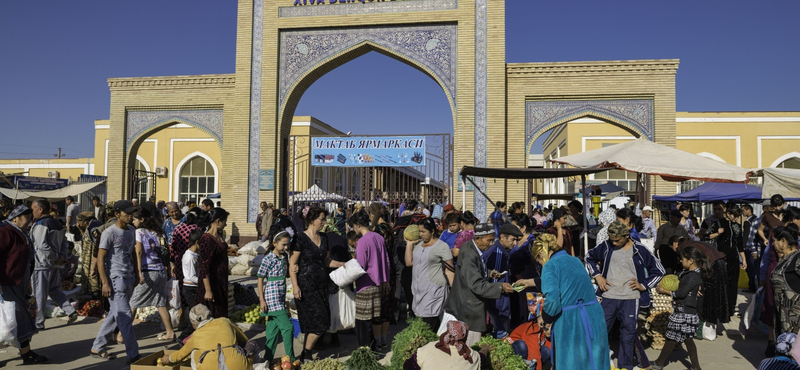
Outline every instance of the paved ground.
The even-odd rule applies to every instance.
[[[91,344],[100,326],[99,320],[86,319],[66,327],[65,319],[49,319],[46,323],[48,329],[33,338],[32,347],[35,351],[50,358],[49,364],[36,366],[35,370],[77,369],[86,370],[113,370],[126,368],[124,345],[110,346],[109,351],[120,356],[114,361],[102,361],[90,358],[88,355]],[[726,334],[713,341],[697,341],[701,366],[706,369],[723,369],[727,370],[754,369],[763,358],[763,354],[767,339],[763,334],[751,333],[742,334],[738,330],[740,320],[734,319],[727,327]],[[141,353],[146,354],[173,347],[171,343],[155,341],[161,332],[158,324],[143,323],[135,326]],[[345,358],[356,346],[355,334],[341,334],[341,346],[337,348],[329,348],[318,353],[321,357],[334,356]],[[5,364],[6,368],[13,368],[22,364],[15,348],[0,349],[0,364]],[[682,369],[690,366],[686,352],[682,349],[674,351],[667,369]],[[263,331],[254,328],[245,332],[248,336],[257,340],[263,345],[264,341]],[[740,309],[744,311],[749,295],[740,295]],[[647,354],[652,360],[659,356],[659,351],[648,349]],[[390,336],[404,327],[400,325],[390,327]],[[388,361],[391,355],[387,350],[382,354],[383,362]],[[279,344],[278,355],[283,355],[283,347]],[[295,342],[295,349],[299,354],[300,347],[299,343]]]

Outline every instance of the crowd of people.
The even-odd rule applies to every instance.
[[[291,213],[264,202],[256,223],[256,235],[269,247],[257,271],[260,312],[267,318],[264,360],[271,360],[280,341],[294,362],[293,329],[286,301],[287,287],[290,283],[301,331],[305,334],[297,360],[309,361],[320,339],[331,327],[331,297],[342,288],[332,282],[328,274],[354,259],[365,272],[352,285],[355,298],[355,332],[358,344],[377,350],[390,346],[389,327],[405,317],[419,317],[441,340],[419,349],[405,364],[405,369],[431,369],[451,360],[451,368],[480,368],[487,351],[470,351],[484,334],[508,341],[531,369],[608,369],[612,352],[619,368],[662,369],[676,346],[685,345],[693,369],[701,369],[695,337],[701,321],[721,332],[736,312],[740,271],[746,271],[750,284],[747,290],[763,301],[758,320],[770,329],[764,360],[759,369],[800,369],[792,354],[795,333],[800,332],[800,265],[798,249],[800,210],[776,195],[763,205],[763,213],[756,217],[752,205],[714,202],[711,215],[698,221],[691,206],[683,203],[669,213],[669,220],[657,227],[650,207],[608,207],[596,217],[584,214],[581,202],[524,213],[525,203],[498,204],[487,220],[478,220],[469,210],[457,211],[452,204],[427,207],[412,200],[390,210],[380,203],[335,206],[331,210],[307,205]],[[161,363],[176,363],[189,359],[195,364],[225,362],[230,369],[252,368],[259,347],[228,319],[228,245],[225,238],[228,212],[206,199],[201,206],[149,201],[139,206],[125,199],[104,205],[96,198],[91,211],[81,212],[70,196],[64,223],[51,215],[52,205],[45,198],[6,208],[0,231],[0,283],[4,300],[16,302],[17,337],[24,364],[41,364],[48,360],[30,349],[31,337],[46,328],[42,304],[50,299],[74,322],[79,316],[61,289],[81,266],[80,293],[102,303],[106,315],[88,355],[110,361],[109,343],[124,344],[129,364],[141,358],[133,325],[137,309],[155,306],[166,328],[157,340],[174,341],[182,348],[163,358]],[[639,335],[654,294],[671,295],[674,308],[665,332],[666,342],[658,359],[649,359]],[[181,328],[173,327],[169,312],[169,279],[179,282]],[[659,284],[668,273],[677,275],[680,283],[671,291]],[[72,251],[69,239],[81,242],[80,259]],[[596,235],[583,228],[591,223],[601,226]],[[339,345],[338,333],[332,333],[331,346]],[[609,338],[619,342],[619,347],[609,348]]]

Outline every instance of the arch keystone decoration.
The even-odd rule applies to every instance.
[[[575,119],[587,116],[594,117],[612,123],[639,134],[654,142],[654,115],[653,100],[642,99],[634,100],[576,100],[554,101],[526,101],[526,136],[527,150],[530,151],[533,142],[546,131]]]

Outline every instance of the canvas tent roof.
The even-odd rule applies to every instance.
[[[74,183],[65,187],[53,190],[20,190],[4,188],[0,188],[0,192],[7,197],[14,199],[34,199],[41,198],[62,200],[68,196],[76,196],[101,184],[106,181],[99,181],[101,182],[81,183]]]
[[[343,196],[336,194],[326,192],[314,184],[310,188],[303,192],[298,194],[292,194],[290,197],[293,202],[314,201],[347,200],[347,198]]]
[[[763,168],[763,178],[762,199],[768,199],[775,194],[781,194],[785,199],[800,198],[800,170],[796,169],[772,168]]]
[[[694,189],[685,192],[670,196],[655,196],[652,198],[659,201],[674,202],[709,202],[719,200],[758,201],[762,199],[762,190],[759,186],[745,184],[733,183],[721,183],[707,182]]]
[[[628,171],[652,175],[659,175],[669,181],[683,181],[691,179],[705,181],[746,183],[752,171],[673,148],[641,138],[632,141],[554,159],[553,162],[567,164],[580,168],[601,167],[615,166]]]
[[[459,174],[463,177],[468,176],[491,178],[520,179],[541,179],[569,177],[592,174],[606,171],[614,168],[602,168],[598,167],[586,168],[489,168],[464,166]]]

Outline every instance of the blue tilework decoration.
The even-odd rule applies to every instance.
[[[476,18],[475,25],[475,136],[475,146],[474,159],[475,167],[486,167],[487,163],[487,86],[488,82],[487,71],[488,58],[487,53],[487,6],[488,0],[476,0],[475,9]],[[487,219],[486,198],[479,192],[474,190],[474,214],[476,218],[483,221]],[[475,184],[486,192],[486,178],[475,178]]]
[[[285,102],[291,89],[305,73],[318,67],[323,63],[346,50],[366,42],[372,43],[422,65],[440,80],[455,106],[456,99],[457,29],[456,25],[428,25],[397,27],[374,27],[316,30],[302,30],[282,31],[280,37],[279,98],[279,111],[282,115]],[[341,7],[344,5],[324,5],[323,7]]]
[[[221,148],[223,141],[223,112],[220,108],[219,110],[181,110],[159,111],[128,111],[126,115],[127,123],[126,146],[129,148],[137,138],[151,129],[174,123],[183,123],[190,124],[202,130],[215,138]]]
[[[637,99],[635,100],[603,100],[571,101],[530,101],[526,103],[526,143],[528,152],[533,141],[544,132],[564,122],[586,116],[592,116],[602,119],[607,119],[621,123],[638,132],[644,137],[652,141],[654,140],[654,115],[653,100]]]
[[[253,19],[251,59],[250,124],[250,148],[248,174],[248,222],[252,223],[256,222],[259,211],[259,188],[260,144],[260,130],[262,63],[263,31],[263,0],[254,0],[253,7]]]
[[[442,10],[450,10],[458,8],[458,0],[416,0],[394,1],[373,1],[362,3],[340,4],[320,3],[312,5],[308,0],[308,5],[284,7],[279,8],[279,17],[283,18],[292,17],[321,16],[363,14],[394,13]]]

